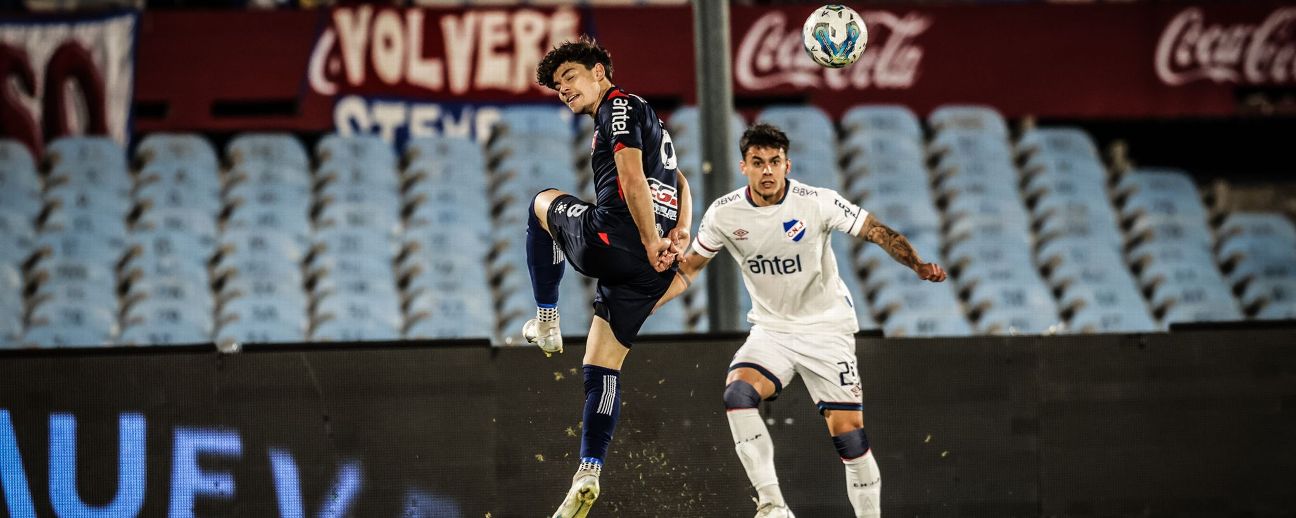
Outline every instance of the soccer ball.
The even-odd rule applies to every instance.
[[[832,4],[818,8],[807,18],[803,27],[803,43],[806,51],[813,61],[822,66],[832,68],[842,68],[854,63],[858,60],[865,48],[867,41],[867,29],[862,18],[858,13],[849,7]]]

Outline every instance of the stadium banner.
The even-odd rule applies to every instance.
[[[76,134],[108,135],[124,146],[131,133],[131,114],[134,80],[137,14],[132,12],[88,17],[46,17],[23,19],[0,19],[0,76],[5,86],[0,89],[0,138],[10,138],[25,143],[38,158],[46,143],[61,136]]]
[[[5,351],[0,357],[0,516],[362,516],[367,518],[524,517],[550,512],[562,497],[576,464],[583,396],[579,347],[573,339],[564,355],[548,359],[534,349],[436,343],[245,346],[243,353],[224,355],[200,348],[132,348],[71,351]],[[1290,483],[1296,476],[1296,351],[1291,327],[1123,336],[985,337],[951,339],[859,339],[858,352],[866,428],[886,482],[882,500],[885,514],[911,516],[1077,516],[1280,515],[1296,508]],[[598,507],[605,516],[741,517],[753,511],[752,493],[732,443],[721,401],[726,366],[742,339],[699,337],[685,341],[646,339],[637,344],[622,373],[622,417],[608,456]],[[801,516],[850,516],[844,473],[815,404],[798,381],[761,409],[775,445],[779,481],[792,508]]]

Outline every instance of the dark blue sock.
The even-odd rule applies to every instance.
[[[592,365],[583,365],[586,398],[583,415],[583,423],[581,453],[582,460],[594,460],[601,464],[604,459],[613,436],[618,419],[621,400],[620,395],[619,371]]]
[[[532,208],[528,212],[526,247],[526,257],[535,299],[538,307],[552,308],[557,306],[559,296],[559,287],[565,268],[563,253],[556,245],[550,234],[542,227]]]

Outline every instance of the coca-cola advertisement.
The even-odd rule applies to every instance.
[[[26,145],[35,156],[40,156],[46,143],[58,137],[71,134],[107,135],[124,144],[129,135],[130,115],[133,81],[136,14],[131,13],[95,17],[30,21],[0,21],[0,107],[0,137],[18,140]]]
[[[651,100],[666,114],[672,105],[695,103],[697,90],[691,10],[688,6],[559,8],[518,6],[459,9],[357,5],[314,11],[262,13],[146,12],[141,23],[138,103],[166,106],[138,120],[142,131],[173,128],[240,130],[266,128],[324,131],[339,127],[387,135],[458,131],[489,123],[491,110],[465,107],[552,101],[552,93],[534,83],[534,66],[549,47],[582,34],[592,34],[613,53],[616,84]],[[843,69],[828,69],[813,63],[803,50],[801,28],[813,5],[731,6],[732,79],[736,101],[747,107],[774,102],[811,103],[836,116],[861,103],[899,103],[923,115],[942,103],[983,103],[1008,115],[1097,119],[1231,116],[1244,111],[1240,100],[1248,89],[1289,87],[1296,82],[1296,7],[1278,2],[1135,3],[1087,4],[855,5],[868,26],[867,47],[858,63]],[[292,108],[260,116],[221,116],[212,104],[247,102],[254,106],[267,100],[287,102]],[[239,30],[207,31],[210,26],[237,26]]]

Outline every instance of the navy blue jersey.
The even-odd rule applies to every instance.
[[[597,209],[620,224],[609,223],[610,245],[633,251],[642,251],[643,247],[619,184],[614,154],[624,148],[636,148],[642,151],[643,169],[650,189],[658,235],[662,236],[675,227],[679,216],[679,204],[675,153],[669,134],[652,108],[641,98],[613,86],[608,90],[595,115],[596,129],[592,145],[591,166],[593,170]]]

